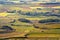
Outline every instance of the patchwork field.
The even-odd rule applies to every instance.
[[[57,10],[57,13],[54,12],[56,11],[52,12],[51,12],[47,10],[45,11],[44,9],[37,11],[34,9],[33,9],[28,8],[27,10],[25,6],[25,8],[23,7],[19,7],[21,6],[17,7],[12,6],[10,7],[6,6],[6,11],[1,13],[0,11],[0,38],[7,38],[20,37],[25,37],[29,38],[34,37],[41,37],[39,38],[44,37],[42,38],[47,37],[60,37],[60,30],[59,32],[60,28],[60,14]],[[2,9],[4,8],[3,6]],[[59,10],[60,12],[60,9],[58,9]],[[52,10],[51,8],[50,10]],[[8,9],[10,10],[7,10]],[[43,10],[43,11],[42,12],[42,10]],[[48,11],[48,12],[47,13],[47,11]],[[45,16],[45,14],[46,14],[46,15]]]

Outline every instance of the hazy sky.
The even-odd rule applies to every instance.
[[[60,0],[32,0],[35,1],[42,2],[40,1],[45,2],[43,1],[48,2],[56,2],[54,1],[59,2],[60,2]],[[9,0],[12,1],[33,1],[31,0]],[[5,0],[0,0],[1,1],[7,1]]]

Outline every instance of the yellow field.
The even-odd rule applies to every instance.
[[[9,13],[0,13],[0,16],[5,16],[9,15]]]

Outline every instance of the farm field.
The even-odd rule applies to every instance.
[[[13,37],[18,38],[16,37],[20,38],[18,37],[29,38],[34,38],[35,37],[40,38],[38,37],[42,38],[40,37],[45,38],[46,37],[50,38],[51,37],[56,38],[54,37],[59,38],[60,36],[60,30],[59,32],[60,28],[60,7],[59,9],[60,6],[57,7],[59,8],[55,8],[51,7],[53,8],[39,7],[32,7],[32,5],[29,5],[28,7],[28,4],[26,8],[26,4],[24,8],[24,5],[15,5],[17,6],[13,5],[4,5],[6,6],[3,5],[1,6],[0,7],[0,39],[3,38],[1,39],[7,38],[15,38]],[[9,39],[7,39],[7,40],[8,40]],[[28,39],[27,38],[27,40],[28,40]]]

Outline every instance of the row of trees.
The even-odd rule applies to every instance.
[[[35,12],[37,11],[29,12],[31,11],[27,12],[24,12],[20,10],[16,11],[17,10],[14,10],[10,11],[6,11],[9,13],[17,13],[22,15],[33,16],[60,16],[60,12],[57,12],[57,14],[54,12]]]

